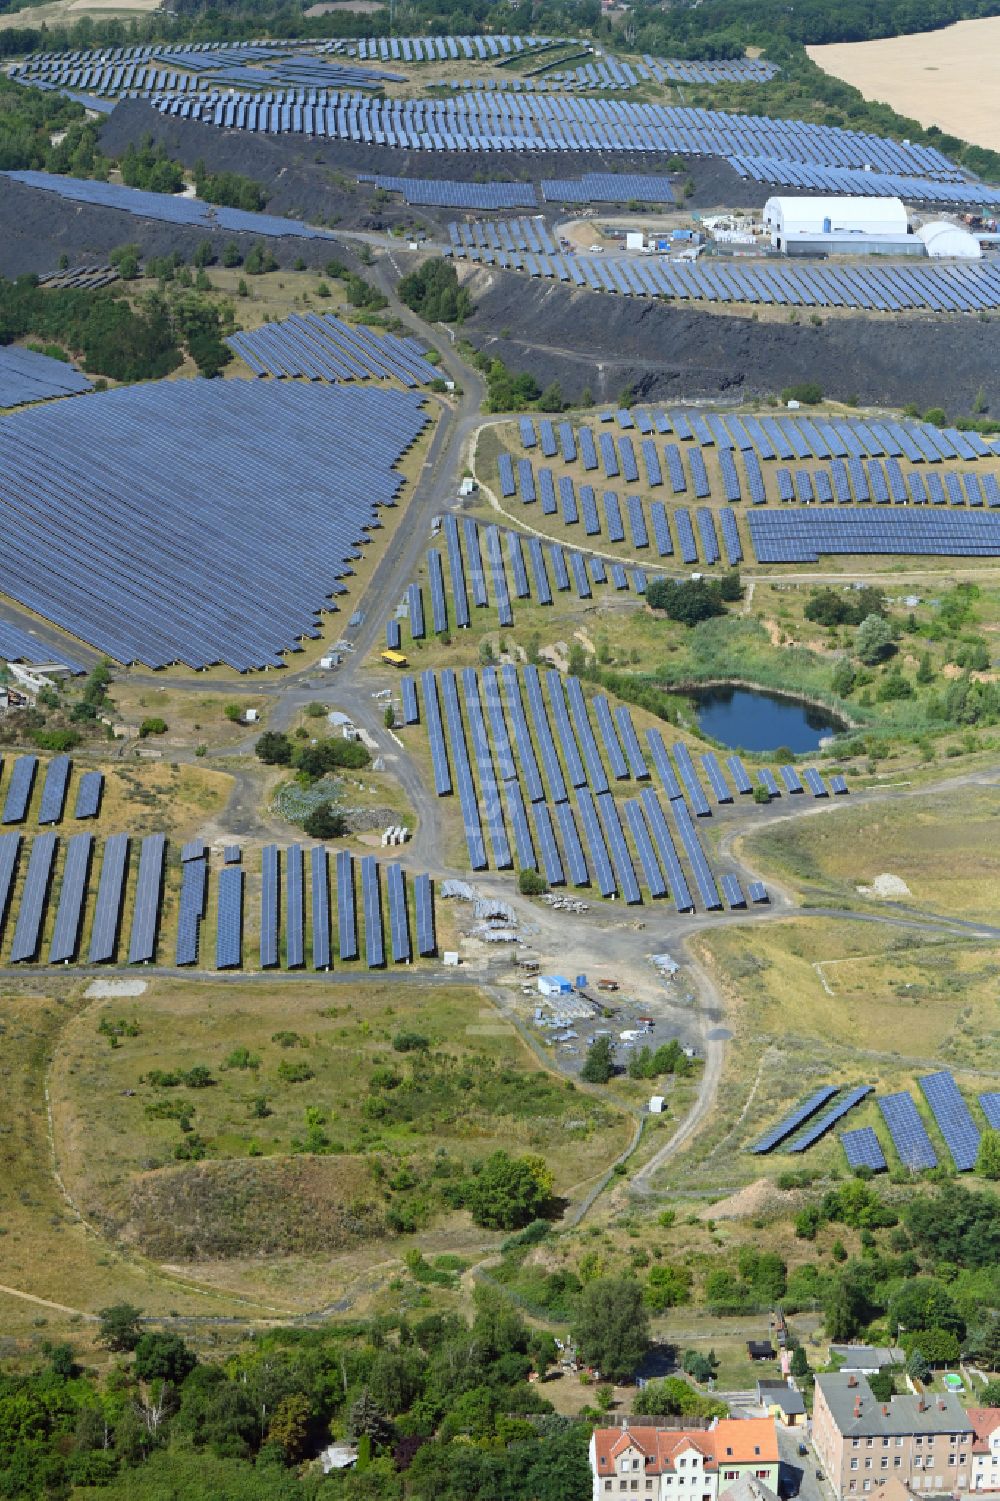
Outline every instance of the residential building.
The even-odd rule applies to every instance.
[[[973,1426],[974,1433],[971,1488],[978,1491],[1000,1491],[1000,1408],[974,1408],[968,1410],[967,1415]]]
[[[704,1430],[679,1430],[626,1422],[622,1427],[595,1429],[590,1446],[590,1461],[593,1480],[593,1501],[617,1501],[622,1498],[650,1501],[717,1501],[719,1490],[745,1478],[755,1479],[777,1491],[779,1458],[775,1423],[769,1419],[721,1420]]]
[[[829,1351],[831,1361],[836,1360],[840,1362],[839,1368],[841,1372],[869,1375],[875,1374],[888,1367],[896,1365],[903,1366],[906,1361],[905,1351],[897,1347],[873,1347],[860,1344],[830,1344]]]
[[[848,1499],[876,1491],[892,1476],[913,1491],[954,1493],[971,1487],[974,1428],[954,1393],[930,1396],[898,1395],[883,1403],[876,1399],[864,1375],[841,1372],[816,1376],[812,1431],[814,1447],[837,1496]]]
[[[786,1381],[777,1378],[769,1379],[761,1379],[757,1381],[757,1391],[758,1403],[765,1408],[769,1416],[786,1426],[806,1426],[806,1408],[803,1396],[797,1389]]]

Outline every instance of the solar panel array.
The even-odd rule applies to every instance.
[[[225,342],[247,363],[255,375],[285,378],[303,377],[315,381],[343,382],[375,380],[396,380],[408,388],[427,384],[436,375],[415,340],[374,332],[361,325],[351,326],[331,314],[309,313],[266,324],[252,331],[241,331],[228,336]]]
[[[67,362],[12,345],[0,346],[0,408],[8,408],[61,396],[77,394],[91,389],[91,381]]]
[[[900,1092],[878,1098],[878,1104],[903,1165],[917,1171],[936,1167],[938,1162],[937,1154],[912,1097],[907,1092]]]
[[[285,237],[330,240],[333,233],[291,219],[210,204],[194,197],[183,197],[130,188],[120,184],[62,176],[31,170],[8,170],[0,175],[30,188],[55,194],[70,201],[115,209],[142,218],[195,227],[247,233],[266,238]]]
[[[62,647],[38,640],[34,635],[6,620],[0,620],[0,660],[35,665],[57,663],[66,666],[76,675],[81,674],[84,670],[77,660],[65,652]]]
[[[768,1153],[790,1136],[819,1111],[837,1092],[836,1086],[821,1086],[777,1124],[756,1141],[750,1149],[754,1154],[762,1155]]]
[[[884,1171],[887,1167],[886,1159],[876,1133],[871,1126],[841,1133],[840,1140],[844,1149],[847,1162],[851,1168],[867,1168],[874,1172]]]
[[[612,706],[599,694],[588,706],[580,680],[529,666],[519,672],[512,667],[462,670],[461,685],[452,670],[421,674],[422,721],[427,725],[435,787],[439,796],[458,795],[470,869],[540,869],[550,884],[592,885],[605,897],[621,896],[628,905],[643,901],[643,887],[653,898],[669,896],[679,912],[693,911],[692,885],[706,911],[722,908],[723,898],[684,799],[695,791],[689,783],[683,791],[659,733],[647,731],[648,754],[667,794],[670,818],[694,880],[690,884],[665,813],[650,784],[619,809],[611,783],[650,782],[650,769],[627,705]],[[737,879],[723,878],[724,896],[734,910],[746,909],[746,901]],[[672,750],[679,767],[687,752],[680,742]]]
[[[392,390],[248,381],[154,382],[15,414],[0,428],[0,591],[120,662],[163,666],[180,661],[197,668],[221,661],[241,671],[282,663],[281,653],[298,649],[300,638],[317,635],[316,612],[331,608],[330,597],[370,529],[379,526],[379,507],[393,503],[404,480],[394,467],[428,421],[416,394]]]
[[[601,203],[626,204],[630,202],[657,203],[673,203],[674,194],[668,179],[664,176],[629,173],[586,173],[579,178],[543,179],[540,184],[542,196],[546,202],[569,203]]]
[[[872,1092],[872,1086],[866,1085],[853,1088],[834,1102],[819,1118],[814,1120],[803,1133],[789,1145],[788,1152],[797,1154],[809,1149],[838,1121]]]
[[[533,183],[498,182],[486,183],[465,182],[451,179],[427,179],[378,175],[363,175],[358,178],[361,183],[369,182],[382,191],[401,194],[408,205],[483,210],[535,207],[538,202]]]
[[[573,287],[628,296],[650,297],[675,302],[702,302],[753,307],[844,308],[883,312],[930,311],[942,313],[994,311],[1000,304],[1000,266],[994,261],[932,262],[878,258],[868,264],[842,265],[779,259],[672,261],[666,258],[561,252],[553,248],[540,252],[525,244],[492,243],[493,226],[470,226],[470,236],[450,245],[446,254],[503,269],[526,272],[532,277],[550,278]],[[476,234],[480,227],[487,243],[481,243]]]
[[[437,954],[433,882],[425,873],[409,878],[397,862],[383,869],[373,856],[360,861],[364,924],[362,929],[354,903],[354,862],[348,851],[337,854],[337,925],[340,961],[357,960],[363,931],[367,967],[381,967],[387,960],[382,911],[388,914],[389,957],[394,965]],[[260,963],[264,967],[300,968],[305,964],[308,932],[313,968],[323,971],[332,967],[330,889],[326,851],[319,845],[309,851],[309,900],[303,847],[294,845],[283,851],[268,845],[261,853]],[[60,840],[55,833],[38,833],[31,839],[9,955],[11,963],[41,962],[40,945],[46,928],[50,894],[59,889],[47,962],[63,964],[76,961],[86,926],[91,865],[98,863],[92,834],[78,834],[67,840],[65,859],[60,867]],[[93,907],[87,963],[125,962],[119,948],[122,917],[128,908],[130,836],[122,833],[108,838],[99,854],[100,875]],[[144,964],[158,961],[168,848],[162,833],[143,838],[133,884],[127,964]],[[195,840],[180,850],[181,883],[172,963],[194,967],[201,958],[201,930],[209,904],[210,870],[207,846]],[[244,967],[244,907],[248,872],[240,861],[230,861],[219,866],[215,880],[217,903],[214,962],[218,970]],[[23,842],[19,833],[0,835],[0,944],[5,940]]]
[[[823,555],[991,556],[1000,556],[1000,514],[951,511],[939,514],[908,510],[874,514],[858,509],[826,514],[807,506],[786,510],[753,510],[746,516],[750,538],[758,563],[814,563]]]
[[[952,1075],[946,1070],[919,1078],[918,1083],[929,1105],[958,1171],[970,1171],[975,1167],[980,1145],[980,1133]]]

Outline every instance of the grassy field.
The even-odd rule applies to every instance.
[[[405,1001],[389,982],[350,990],[286,986],[235,990],[153,981],[139,1003],[118,998],[93,1004],[67,1020],[53,1058],[50,1084],[57,1159],[69,1192],[106,1234],[157,1259],[211,1274],[242,1293],[267,1287],[276,1296],[286,1274],[298,1294],[343,1284],[341,1256],[349,1269],[400,1256],[410,1242],[390,1233],[401,1215],[440,1249],[452,1230],[463,1245],[469,1240],[468,1218],[445,1208],[440,1187],[495,1147],[544,1153],[559,1195],[572,1196],[607,1165],[629,1138],[626,1117],[541,1071],[510,1025],[472,988],[408,988]],[[207,1067],[212,1085],[163,1085],[163,1076]],[[417,1030],[427,1041],[427,1052],[402,1053],[392,1047],[394,1035]],[[99,1024],[134,1020],[139,1030],[112,1047]],[[177,1161],[177,1147],[203,1141],[204,1160]],[[255,1276],[251,1270],[255,1257],[274,1263]],[[187,1132],[177,1118],[189,1109]],[[309,1277],[302,1268],[319,1256]]]
[[[1000,44],[1000,19],[993,17],[961,21],[942,29],[870,41],[807,47],[810,60],[835,77],[860,90],[865,97],[885,104],[925,127],[934,126],[988,149],[1000,150],[1000,104],[995,91],[993,62]]]
[[[900,878],[909,890],[889,905],[904,912],[920,911],[973,921],[997,922],[995,894],[1000,882],[1000,848],[994,843],[1000,811],[993,786],[958,784],[933,795],[901,796],[876,807],[840,808],[835,819],[797,819],[750,834],[744,851],[754,865],[773,872],[810,904],[879,905],[874,898],[858,895],[858,886],[869,886],[883,872]]]
[[[934,940],[917,933],[863,923],[813,918],[718,930],[697,940],[697,950],[726,997],[725,1023],[736,1039],[726,1050],[726,1069],[715,1117],[665,1175],[659,1187],[687,1196],[717,1198],[800,1166],[819,1177],[842,1172],[845,1166],[836,1131],[867,1124],[877,1126],[891,1164],[896,1161],[873,1097],[863,1103],[823,1140],[798,1159],[779,1150],[765,1157],[749,1156],[745,1149],[796,1102],[821,1084],[872,1084],[879,1093],[913,1088],[916,1077],[940,1067],[952,1068],[968,1099],[981,1089],[995,1088],[1000,1071],[1000,1046],[991,978],[999,956],[996,946],[949,939]],[[943,1161],[948,1159],[935,1127],[931,1129]],[[749,1202],[736,1208],[745,1216],[754,1212]]]
[[[227,773],[200,766],[171,762],[166,759],[122,763],[77,760],[69,781],[63,825],[70,832],[92,832],[99,836],[128,831],[139,835],[159,831],[181,840],[196,833],[202,825],[216,817],[226,804],[233,782]],[[99,768],[104,774],[104,789],[98,817],[76,824],[72,818],[79,782],[86,771]],[[23,828],[28,832],[36,828],[48,757],[41,756]],[[0,786],[0,796],[5,797],[15,758],[7,754]]]

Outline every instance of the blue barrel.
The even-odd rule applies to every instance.
[[[575,988],[579,990],[585,988],[587,983],[587,978],[585,974],[577,974],[575,982]]]

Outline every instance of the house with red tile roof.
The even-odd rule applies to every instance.
[[[777,1490],[779,1457],[775,1424],[773,1419],[719,1420],[706,1430],[670,1429],[639,1423],[595,1430],[590,1443],[590,1461],[593,1480],[593,1501],[717,1501],[720,1491],[748,1475]]]
[[[1000,1491],[1000,1408],[968,1408],[967,1416],[973,1427],[971,1487],[974,1491]]]

